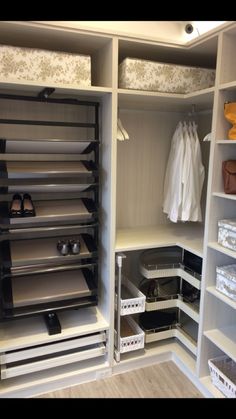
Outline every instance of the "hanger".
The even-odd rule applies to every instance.
[[[117,139],[122,141],[123,140],[129,140],[129,135],[127,131],[125,129],[121,121],[119,114],[119,110],[118,108],[118,112],[117,127]]]
[[[120,118],[118,118],[118,125],[123,135],[125,140],[129,140],[129,136],[128,133],[123,126],[123,125]]]

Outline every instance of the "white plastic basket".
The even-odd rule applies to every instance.
[[[124,353],[127,352],[144,348],[144,336],[145,336],[143,331],[135,321],[130,317],[126,317],[126,320],[134,331],[134,335],[126,337],[120,337],[120,353]]]
[[[145,306],[146,298],[144,294],[129,280],[127,278],[123,277],[122,281],[123,285],[127,288],[134,297],[132,298],[126,299],[122,299],[121,297],[120,305],[121,303],[120,314],[121,316],[138,313],[144,312],[145,310]]]
[[[236,363],[232,359],[225,355],[220,357],[208,360],[208,363],[210,371],[212,383],[228,398],[236,398]]]

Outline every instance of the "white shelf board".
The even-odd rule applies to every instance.
[[[233,258],[236,258],[236,251],[234,251],[224,247],[218,243],[216,242],[209,242],[208,245],[209,248],[213,249],[229,256]]]
[[[204,332],[204,335],[220,349],[227,355],[235,361],[236,361],[236,326],[232,325],[234,326],[227,326],[219,329],[215,329],[209,330]]]
[[[123,251],[139,250],[167,246],[177,245],[201,257],[203,254],[203,228],[201,225],[173,224],[166,224],[157,226],[134,228],[118,229],[116,235],[116,243],[115,248],[116,252]]]
[[[223,83],[219,85],[219,90],[236,90],[236,81],[230,81],[232,82]]]
[[[54,342],[87,334],[102,331],[108,329],[109,326],[107,322],[102,316],[97,307],[91,307],[80,310],[69,310],[59,313],[58,316],[62,329],[61,333],[54,335],[49,335],[47,329],[46,324],[44,321],[43,316],[38,316],[12,321],[14,320],[3,322],[0,327],[0,332],[1,352],[9,351],[47,343]]]
[[[171,338],[166,340],[147,344],[144,349],[123,354],[121,354],[121,360],[119,364],[114,361],[114,372],[117,373],[127,370],[127,369],[140,368],[141,362],[143,366],[144,365],[152,364],[156,362],[160,362],[172,359],[172,356],[179,358],[187,367],[191,372],[191,373],[195,375],[196,360],[194,356],[188,351],[184,348],[182,344],[178,343],[175,338]]]
[[[217,298],[219,299],[231,307],[236,310],[236,302],[231,299],[217,290],[214,285],[206,288],[207,292],[208,292],[213,295]]]
[[[50,88],[55,88],[55,92],[50,96],[51,98],[62,95],[66,95],[75,96],[79,98],[79,99],[84,96],[95,97],[103,96],[104,94],[112,92],[112,88],[107,87],[93,86],[79,87],[73,84],[66,84],[68,85],[60,84],[54,84],[50,83]],[[32,82],[28,81],[20,82],[17,80],[10,82],[7,80],[5,81],[1,78],[0,85],[0,92],[5,91],[9,92],[12,90],[14,94],[22,93],[29,94],[35,94],[35,97],[39,93],[46,87],[44,83]]]
[[[180,111],[184,112],[190,109],[193,103],[197,106],[197,110],[200,111],[205,110],[211,108],[213,104],[213,99],[215,87],[210,88],[186,94],[172,93],[167,93],[147,91],[136,90],[130,89],[118,89],[119,108],[124,108],[141,109],[152,110],[167,111],[180,112]]]
[[[235,195],[231,194],[226,194],[222,192],[213,192],[212,194],[213,196],[222,198],[232,200],[236,200],[236,193]]]
[[[211,377],[210,376],[206,376],[201,378],[200,377],[200,381],[203,385],[208,391],[209,392],[211,397],[218,398],[225,398],[224,394],[219,391],[212,383],[211,381]]]
[[[216,144],[223,145],[236,145],[236,141],[235,140],[231,140],[225,139],[223,140],[218,140],[217,139]]]

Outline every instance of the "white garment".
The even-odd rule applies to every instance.
[[[183,135],[182,124],[181,121],[178,125],[172,138],[171,147],[166,170],[164,185],[164,197],[163,210],[168,216],[172,222],[177,222],[179,215],[181,211],[182,191],[182,173],[184,153],[184,142]]]
[[[201,157],[201,152],[196,123],[188,124],[180,122],[177,127],[172,139],[170,152],[167,165],[164,184],[164,193],[163,212],[167,214],[168,218],[173,222],[182,221],[202,221],[201,206],[200,204],[202,188],[204,180],[205,172]]]

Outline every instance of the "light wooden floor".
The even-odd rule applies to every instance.
[[[172,361],[166,362],[139,369],[101,380],[79,385],[62,390],[52,392],[39,396],[41,398],[202,398],[203,396],[178,368]]]

